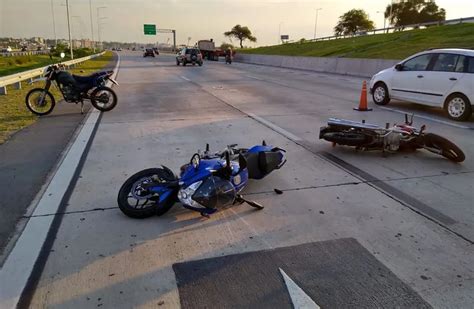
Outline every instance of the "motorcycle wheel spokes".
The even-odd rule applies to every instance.
[[[39,114],[42,114],[49,111],[52,107],[52,102],[48,95],[46,91],[35,91],[37,92],[32,92],[30,96],[28,97],[28,101],[27,103],[30,108],[34,111]]]
[[[100,107],[105,108],[111,103],[111,95],[106,91],[101,91],[99,92],[98,92],[95,99],[97,103]]]
[[[151,178],[147,177],[139,180],[133,185],[127,197],[127,202],[130,207],[141,210],[148,207],[154,207],[157,199],[160,197],[156,194],[151,193],[142,187],[142,185],[152,182]]]

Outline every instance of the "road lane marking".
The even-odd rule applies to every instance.
[[[246,77],[251,78],[257,80],[263,81],[265,80],[254,76],[248,75],[246,75]]]
[[[16,308],[20,298],[33,274],[36,262],[42,253],[43,246],[47,239],[53,223],[57,216],[41,216],[50,213],[56,213],[60,207],[80,164],[84,157],[86,149],[90,146],[91,138],[97,129],[98,121],[102,113],[92,107],[77,137],[70,147],[36,206],[34,211],[31,217],[39,216],[39,218],[33,218],[29,220],[11,252],[8,256],[3,266],[0,270],[0,308]],[[117,75],[120,62],[120,57],[117,53],[118,58],[114,74],[111,78],[115,79]],[[26,292],[33,293],[33,291],[27,291]]]
[[[291,140],[295,142],[299,142],[303,140],[302,139],[290,132],[268,121],[263,118],[252,113],[246,113],[249,117],[264,125],[277,132],[281,134]]]
[[[295,309],[320,309],[320,307],[297,285],[280,267],[279,270],[284,280],[290,296],[292,302]]]
[[[191,82],[191,80],[184,76],[180,76],[181,78],[189,82]]]
[[[432,117],[415,114],[414,117],[416,117],[428,120],[439,123],[458,128],[465,129],[474,129],[473,127],[466,126],[458,124],[453,123],[446,121],[438,119]],[[397,109],[379,106],[380,109],[382,109],[395,112],[401,114],[411,114],[410,112],[398,110]]]

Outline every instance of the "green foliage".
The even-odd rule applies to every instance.
[[[237,24],[237,25],[233,27],[230,31],[225,32],[224,35],[228,37],[233,37],[239,40],[240,42],[240,47],[243,48],[243,42],[244,40],[248,40],[252,42],[256,42],[257,41],[256,37],[253,36],[252,33],[248,27]]]
[[[446,18],[446,12],[442,7],[441,9],[436,5],[435,1],[426,2],[425,0],[409,0],[402,2],[388,5],[385,11],[385,17],[389,19],[391,25],[402,27],[408,25],[429,22],[444,21]]]
[[[359,32],[364,32],[369,31],[375,29],[374,22],[369,19],[367,14],[364,10],[360,9],[353,9],[343,14],[345,15],[340,16],[338,24],[335,26],[334,31],[336,36],[343,35],[351,35],[355,34]]]
[[[228,43],[223,43],[220,45],[220,49],[222,50],[226,50],[230,47],[233,51],[235,48],[232,44]]]
[[[403,59],[417,52],[432,48],[469,48],[474,49],[474,24],[465,23],[465,24],[450,25],[431,27],[427,29],[420,29],[393,33],[362,36],[350,38],[315,42],[309,42],[302,44],[298,42],[290,44],[263,47],[252,49],[242,50],[241,53],[263,54],[270,55],[304,56],[327,57],[367,58],[388,59]]]

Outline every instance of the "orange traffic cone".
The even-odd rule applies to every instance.
[[[367,97],[367,85],[365,80],[363,83],[363,84],[361,93],[359,106],[358,108],[354,108],[354,110],[361,111],[371,111],[373,110],[368,108]]]

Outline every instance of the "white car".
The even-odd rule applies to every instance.
[[[388,104],[391,99],[395,99],[444,108],[451,119],[458,120],[468,120],[472,115],[474,100],[474,50],[460,49],[436,49],[418,53],[404,60],[392,67],[375,74],[370,81],[370,90],[375,104],[382,105]]]

